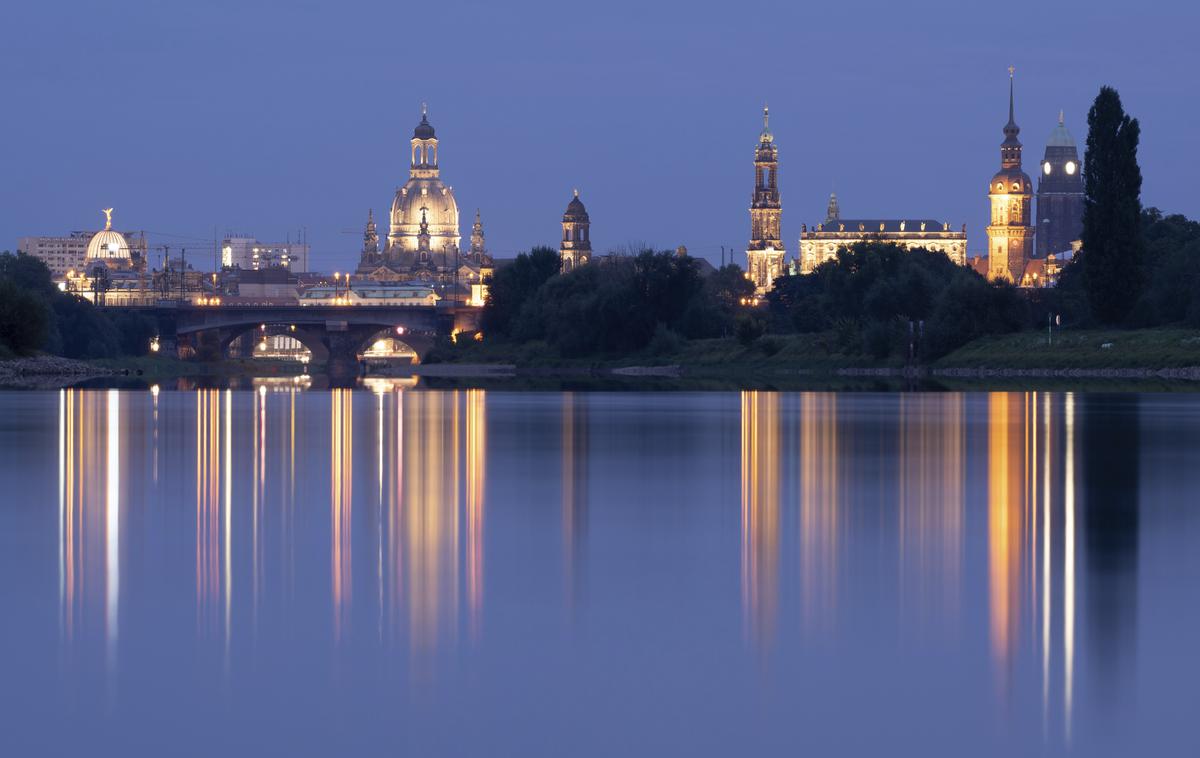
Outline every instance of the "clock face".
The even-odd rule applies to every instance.
[[[1068,161],[1065,165],[1065,170],[1068,175],[1074,175],[1076,171],[1076,164],[1072,161]]]

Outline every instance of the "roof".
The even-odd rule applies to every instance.
[[[414,130],[413,138],[422,140],[435,138],[435,133],[434,128],[428,123],[427,116],[423,109],[421,121]]]
[[[949,232],[958,232],[958,229],[948,228],[946,222],[939,221],[932,219],[838,219],[823,225],[820,230],[810,227],[808,233],[816,232],[828,234],[845,233],[862,233],[867,234],[890,233]]]
[[[1063,114],[1060,113],[1058,124],[1052,132],[1047,142],[1047,147],[1076,147],[1076,143],[1064,124]]]

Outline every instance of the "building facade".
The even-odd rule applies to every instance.
[[[562,216],[562,240],[560,244],[560,267],[564,273],[587,263],[592,259],[592,249],[590,239],[590,216],[580,199],[578,190],[574,190],[574,195]]]
[[[309,245],[302,242],[265,243],[248,236],[228,236],[221,242],[221,267],[227,269],[240,269],[244,271],[282,268],[297,273],[308,272]]]
[[[780,232],[781,214],[781,202],[778,187],[778,149],[769,127],[769,109],[763,108],[763,127],[754,157],[755,183],[750,210],[751,232],[747,252],[747,276],[754,283],[757,294],[762,295],[769,291],[775,279],[783,274],[783,263],[786,252]]]
[[[1022,169],[1022,145],[1018,138],[1019,130],[1014,115],[1013,70],[1010,66],[1010,86],[1009,119],[1003,130],[1005,138],[1001,146],[1001,168],[989,182],[990,223],[987,228],[988,244],[988,277],[993,280],[1005,280],[1018,284],[1022,281],[1026,264],[1033,257],[1035,229],[1031,222],[1033,194],[1032,181]]]
[[[957,264],[966,265],[967,236],[965,223],[960,229],[952,229],[950,224],[929,219],[842,219],[836,196],[831,194],[826,221],[810,229],[807,224],[803,225],[799,245],[798,273],[808,274],[822,263],[835,258],[838,250],[863,241],[879,241],[895,243],[905,248],[920,248],[943,253]]]
[[[439,143],[434,129],[429,122],[426,108],[422,105],[422,116],[410,141],[410,175],[408,181],[395,193],[390,214],[390,230],[382,249],[372,212],[368,217],[357,276],[378,281],[416,281],[446,285],[457,284],[464,292],[490,274],[492,263],[484,245],[482,226],[477,215],[477,228],[473,229],[471,250],[464,256],[460,250],[459,211],[453,190],[441,181],[439,159]]]
[[[1036,239],[1037,257],[1041,259],[1071,250],[1073,242],[1081,238],[1084,206],[1084,187],[1082,169],[1075,141],[1064,125],[1064,115],[1060,112],[1058,123],[1047,142],[1039,176],[1037,195],[1037,232]]]
[[[64,237],[23,237],[18,240],[18,252],[37,258],[46,264],[55,280],[64,281],[69,272],[79,272],[83,270],[87,261],[89,247],[93,239],[104,232],[114,234],[118,238],[106,239],[103,244],[105,254],[111,245],[116,244],[118,257],[123,252],[133,268],[141,268],[145,265],[147,250],[145,233],[140,231],[117,232],[111,228],[111,209],[106,210],[106,228],[100,232],[94,231],[74,231]]]

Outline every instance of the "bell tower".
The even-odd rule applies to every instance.
[[[762,295],[770,290],[775,279],[783,274],[783,262],[785,251],[780,232],[781,202],[777,184],[778,150],[769,127],[769,109],[764,105],[763,114],[763,128],[754,154],[755,184],[750,211],[751,223],[751,233],[747,251],[747,277],[754,283],[757,294]]]
[[[1070,250],[1071,243],[1081,237],[1084,206],[1084,187],[1080,160],[1075,142],[1064,124],[1064,116],[1060,110],[1058,123],[1047,142],[1039,176],[1037,199],[1037,254],[1040,258]]]
[[[560,266],[563,273],[590,262],[592,254],[590,239],[590,218],[585,207],[579,198],[579,192],[577,188],[562,218],[563,235],[560,250]]]
[[[1020,285],[1027,262],[1032,258],[1035,232],[1032,222],[1032,182],[1022,169],[1022,145],[1018,138],[1019,130],[1014,115],[1014,68],[1009,66],[1010,84],[1009,117],[1003,131],[1005,138],[1001,145],[1001,169],[991,180],[988,191],[991,210],[990,223],[987,228],[989,250],[988,255],[988,279],[1005,280]]]

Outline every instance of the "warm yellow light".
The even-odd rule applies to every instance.
[[[478,342],[482,342],[483,340],[483,333],[481,332],[476,332],[474,336],[474,340]]]

